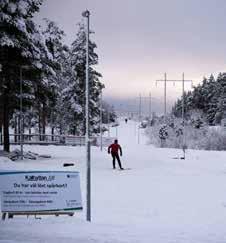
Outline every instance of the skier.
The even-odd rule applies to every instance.
[[[128,120],[128,119],[126,117],[125,122],[126,124]]]
[[[115,169],[115,159],[117,159],[118,164],[121,170],[124,170],[124,167],[123,169],[121,163],[120,158],[118,152],[119,150],[120,152],[120,156],[122,156],[122,151],[121,147],[118,143],[118,140],[116,139],[113,144],[112,144],[108,147],[108,151],[109,155],[111,153],[113,159],[112,164],[113,162],[113,169]]]

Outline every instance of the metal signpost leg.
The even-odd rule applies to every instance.
[[[87,10],[81,14],[81,15],[87,19],[87,23],[86,42],[86,107],[86,133],[85,137],[86,145],[86,155],[87,171],[87,175],[86,173],[87,179],[87,186],[86,197],[87,195],[86,201],[87,205],[86,206],[86,217],[87,221],[91,221],[91,162],[90,149],[89,130],[89,20],[90,12]]]

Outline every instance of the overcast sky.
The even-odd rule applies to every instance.
[[[57,22],[67,35],[65,40],[68,45],[74,40],[77,29],[76,25],[82,18],[81,14],[83,10],[87,9],[91,12],[90,21],[91,29],[96,32],[90,36],[96,43],[98,47],[96,51],[99,56],[99,64],[97,68],[103,75],[102,81],[105,85],[104,97],[118,99],[121,103],[122,99],[132,100],[140,94],[147,97],[150,90],[155,99],[161,101],[163,96],[163,84],[155,85],[155,80],[164,78],[164,72],[167,72],[168,79],[181,79],[183,71],[185,74],[185,78],[193,80],[195,84],[202,79],[203,75],[208,77],[212,72],[215,75],[226,70],[226,0],[220,0],[102,0],[44,0],[40,13],[35,17],[39,22],[41,18],[46,17]],[[168,100],[175,100],[181,93],[181,84],[176,84],[174,87],[172,83],[167,86]],[[186,84],[186,89],[190,89],[190,84]]]

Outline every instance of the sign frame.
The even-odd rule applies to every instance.
[[[6,212],[9,215],[32,215],[30,214],[39,215],[54,214],[57,216],[61,214],[67,214],[72,216],[75,211],[83,210],[80,182],[80,173],[77,171],[46,171],[34,170],[30,171],[22,170],[0,170],[0,193],[2,218],[6,218]]]

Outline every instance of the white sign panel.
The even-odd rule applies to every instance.
[[[62,211],[66,210],[71,211],[82,209],[80,182],[79,172],[65,171],[0,171],[0,180],[1,212],[19,212]]]

